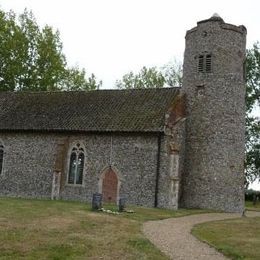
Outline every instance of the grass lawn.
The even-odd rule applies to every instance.
[[[247,210],[260,211],[260,202],[258,201],[254,206],[252,201],[246,201],[246,208]]]
[[[0,259],[90,259],[164,259],[168,259],[145,238],[141,231],[142,223],[147,220],[153,220],[187,215],[206,212],[202,210],[181,210],[175,211],[158,209],[154,209],[131,207],[136,213],[123,213],[119,215],[115,215],[99,212],[92,212],[89,205],[82,203],[74,202],[39,200],[32,200],[0,198]]]
[[[260,259],[260,217],[255,218],[243,218],[220,221],[210,222],[202,224],[196,225],[193,229],[191,233],[201,240],[204,241],[213,246],[226,255],[232,259]]]

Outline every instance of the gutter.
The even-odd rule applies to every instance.
[[[156,173],[156,177],[155,190],[154,205],[155,209],[158,205],[158,197],[159,185],[160,169],[160,164],[161,148],[161,141],[162,133],[159,133],[158,136],[158,140],[157,138],[158,144],[157,142],[158,147],[157,154],[157,158]]]

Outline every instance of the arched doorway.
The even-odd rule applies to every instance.
[[[108,168],[110,169],[107,169],[103,177],[102,184],[102,192],[103,202],[111,202],[115,203],[117,202],[118,194],[118,179],[117,175],[112,168]]]

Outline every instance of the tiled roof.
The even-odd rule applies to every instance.
[[[85,92],[0,92],[0,131],[4,131],[8,130],[15,131],[27,130],[38,131],[97,131],[104,132],[108,131],[133,132],[159,132],[163,130],[165,119],[165,114],[179,92],[179,88],[164,88],[160,89],[145,89],[123,90],[100,90]]]

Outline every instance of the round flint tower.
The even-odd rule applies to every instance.
[[[225,23],[218,15],[214,14],[211,18],[197,23],[197,27],[186,32],[186,45],[184,61],[183,82],[182,91],[186,94],[187,102],[187,107],[185,160],[182,190],[181,205],[190,208],[208,208],[222,210],[229,212],[242,212],[244,208],[244,158],[245,92],[244,71],[246,36],[246,28]]]

